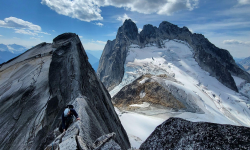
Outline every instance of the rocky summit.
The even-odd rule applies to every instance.
[[[141,150],[156,149],[250,149],[250,128],[239,126],[226,125],[222,125],[204,122],[192,122],[179,118],[170,118],[157,127],[140,147]]]
[[[249,82],[250,82],[250,74],[249,74],[238,67],[233,58],[227,50],[221,49],[212,44],[212,43],[201,34],[192,33],[185,27],[181,28],[177,26],[166,21],[164,21],[160,24],[158,28],[153,26],[149,24],[144,26],[142,31],[139,34],[136,24],[130,19],[125,21],[123,25],[118,29],[116,37],[113,41],[108,41],[101,56],[97,74],[100,79],[108,90],[111,90],[121,82],[124,74],[124,66],[127,54],[129,49],[128,47],[132,44],[136,44],[141,48],[146,48],[149,44],[154,45],[160,48],[164,47],[163,42],[165,40],[180,40],[185,42],[192,48],[193,52],[193,57],[202,69],[210,73],[210,75],[214,77],[223,84],[234,91],[239,92],[232,76],[237,76]]]
[[[13,149],[30,149],[34,150],[55,149],[65,150],[74,149],[127,149],[131,147],[126,133],[113,107],[109,93],[97,77],[95,72],[89,63],[88,58],[78,36],[73,33],[65,33],[58,36],[54,39],[52,44],[46,43],[42,43],[34,47],[17,57],[5,63],[0,66],[0,126],[0,150]],[[67,104],[73,105],[81,120],[74,121],[67,131],[62,134],[57,130],[61,120],[61,116]]]

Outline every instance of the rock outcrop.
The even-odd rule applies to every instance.
[[[124,22],[124,24],[118,30],[117,35],[115,40],[111,41],[109,40],[105,46],[104,50],[100,59],[97,73],[99,78],[100,78],[103,83],[108,90],[109,91],[112,89],[121,82],[124,72],[124,64],[126,59],[127,53],[127,48],[131,43],[131,41],[136,42],[137,42],[138,29],[137,28],[135,24],[135,23],[130,20],[128,20]]]
[[[250,149],[250,128],[245,127],[241,126],[225,125],[203,122],[193,122],[187,121],[183,119],[177,118],[170,118],[156,128],[147,139],[140,147],[141,150],[154,149]]]
[[[203,113],[203,111],[197,106],[196,101],[199,97],[192,96],[181,89],[177,87],[172,85],[167,87],[164,80],[169,80],[178,83],[173,77],[169,77],[165,75],[161,75],[155,76],[147,74],[138,78],[130,84],[122,88],[112,99],[113,105],[121,110],[130,111],[134,111],[140,113],[146,114],[148,115],[152,113],[150,110],[158,110],[153,113],[158,114],[164,113],[170,111],[183,111],[197,113]]]
[[[125,21],[123,25],[119,28],[117,34],[116,39],[112,41],[108,41],[104,49],[99,65],[97,73],[98,76],[105,86],[109,91],[111,90],[121,82],[124,74],[124,64],[128,50],[128,46],[132,44],[137,44],[142,48],[150,44],[156,44],[160,49],[163,45],[163,40],[169,39],[170,40],[174,39],[184,41],[188,43],[193,50],[193,56],[198,63],[204,70],[208,72],[223,84],[234,91],[238,92],[237,88],[232,75],[237,76],[250,82],[250,75],[238,67],[230,54],[227,50],[221,49],[217,47],[210,42],[201,34],[191,33],[187,27],[179,28],[179,27],[168,22],[164,21],[160,24],[158,28],[148,24],[144,26],[142,31],[138,35],[138,30],[134,22],[133,23],[130,19]]]
[[[114,132],[117,136],[106,136],[107,140],[101,139],[105,141],[101,145],[108,147],[112,145],[116,148],[127,149],[131,147],[126,133],[115,111],[110,99],[110,95],[103,85],[96,76],[95,72],[89,63],[87,56],[78,36],[72,33],[66,33],[56,37],[52,44],[46,43],[42,43],[10,61],[1,65],[0,72],[0,116],[0,141],[1,149],[31,149],[42,150],[54,144],[61,149],[90,149],[99,144],[93,145],[98,138]],[[60,123],[61,115],[64,109],[67,104],[72,104],[82,120],[74,122],[64,134],[56,134],[55,130]]]

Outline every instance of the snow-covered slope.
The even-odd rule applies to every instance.
[[[172,86],[185,91],[185,93],[199,98],[195,100],[204,113],[178,112],[167,112],[160,115],[160,118],[167,119],[172,116],[174,116],[195,122],[202,121],[223,124],[229,124],[250,127],[250,101],[246,94],[238,93],[230,89],[221,83],[214,77],[210,76],[210,74],[202,69],[194,59],[192,48],[185,42],[178,40],[164,40],[162,48],[158,48],[154,43],[149,44],[144,48],[134,44],[131,44],[128,49],[128,55],[127,55],[124,67],[124,75],[121,83],[113,89],[110,93],[112,97],[117,93],[125,86],[129,84],[142,75],[147,74],[157,75],[164,74],[171,76],[177,80],[177,83],[169,80],[164,80],[164,82],[156,76],[151,77],[156,81],[163,84],[167,87]],[[140,121],[136,122],[130,120],[137,117],[137,114],[133,116],[133,113],[125,113],[120,115],[120,118],[130,138],[130,141],[135,141],[135,137],[139,137],[143,141],[146,136],[141,134],[141,131],[132,131],[126,124],[131,121],[130,126],[137,126]],[[238,87],[243,90],[249,90],[250,85],[245,83],[246,81],[238,77],[233,77]],[[148,121],[151,119],[141,119],[143,123],[139,123],[144,125],[150,124],[151,128],[155,127],[160,124],[151,125],[153,121]],[[138,147],[137,145],[132,142],[132,146]]]
[[[166,21],[164,21],[160,24],[158,28],[149,24],[144,26],[142,31],[138,34],[138,29],[136,25],[131,19],[125,20],[124,24],[118,29],[116,38],[112,41],[108,40],[101,57],[97,72],[98,76],[103,83],[106,88],[110,91],[121,82],[124,75],[125,69],[124,67],[128,52],[128,48],[131,44],[135,44],[143,48],[147,47],[150,43],[160,48],[164,48],[163,41],[168,40],[177,40],[186,41],[193,50],[194,59],[203,70],[207,71],[210,75],[214,77],[224,85],[229,88],[237,92],[239,91],[236,85],[232,76],[236,76],[241,78],[245,80],[250,84],[250,75],[246,72],[239,68],[228,51],[217,47],[213,44],[201,34],[191,33],[187,27],[179,27]]]

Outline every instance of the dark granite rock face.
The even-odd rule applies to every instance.
[[[119,28],[116,39],[113,41],[113,45],[108,42],[104,49],[103,54],[100,60],[100,64],[98,68],[97,74],[106,87],[110,91],[117,85],[121,82],[124,74],[124,63],[126,59],[127,51],[128,47],[131,43],[138,44],[142,48],[149,43],[156,43],[157,46],[161,48],[162,44],[162,41],[167,39],[171,40],[175,39],[187,42],[193,50],[193,54],[195,59],[202,68],[206,71],[210,73],[210,75],[214,77],[223,84],[234,91],[238,92],[237,88],[232,75],[237,76],[250,82],[250,75],[246,72],[241,69],[237,65],[228,51],[217,47],[211,43],[201,34],[193,34],[189,31],[187,27],[180,28],[176,25],[170,23],[166,21],[164,21],[160,24],[158,28],[151,25],[145,25],[142,31],[137,36],[137,41],[135,37],[137,33],[135,25],[131,20],[126,20],[123,25],[123,26]],[[123,32],[125,26],[129,29]]]
[[[79,141],[84,145],[91,146],[98,137],[114,132],[117,136],[110,141],[115,147],[119,146],[123,149],[128,149],[130,145],[126,132],[122,126],[111,102],[109,93],[97,77],[94,70],[89,63],[87,56],[78,36],[72,33],[66,33],[55,38],[53,44],[44,44],[35,47],[13,60],[3,65],[0,69],[0,89],[1,94],[0,99],[1,104],[0,115],[4,117],[0,117],[0,141],[1,149],[32,149],[41,150],[52,145],[54,140],[58,148],[63,149],[79,149]],[[74,122],[65,133],[57,137],[54,131],[60,123],[61,115],[64,109],[67,104],[72,104],[77,112],[81,120]]]
[[[137,41],[138,31],[137,27],[136,27],[135,23],[130,20],[126,20],[123,25],[118,30],[117,34],[116,39],[112,41],[108,41],[105,47],[102,55],[100,59],[98,68],[97,73],[98,76],[105,86],[109,91],[111,90],[120,83],[123,77],[124,71],[124,64],[126,59],[127,53],[127,46],[130,45],[130,41]]]
[[[140,147],[141,150],[156,149],[250,149],[250,128],[245,127],[241,126],[225,125],[203,122],[193,122],[187,121],[183,119],[177,118],[170,118],[156,128],[147,139]]]
[[[138,33],[138,29],[136,25],[133,21],[129,19],[130,20],[126,20],[123,25],[123,26],[118,29],[119,32],[123,32],[125,36],[129,38],[131,40],[137,40]]]
[[[149,25],[144,25],[143,29],[140,33],[140,43],[146,43],[150,42],[150,41],[152,37],[155,41],[157,34],[156,36],[157,32],[156,34],[157,30],[157,27],[153,27],[152,25],[148,24]]]

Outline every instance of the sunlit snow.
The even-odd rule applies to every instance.
[[[178,117],[192,121],[203,121],[224,124],[240,125],[250,127],[250,120],[249,99],[247,95],[250,97],[250,85],[248,84],[242,79],[238,77],[233,77],[238,88],[241,88],[239,94],[223,85],[215,78],[209,75],[209,73],[203,70],[194,59],[192,50],[189,45],[185,42],[177,40],[167,40],[162,43],[164,43],[163,48],[159,48],[152,44],[144,48],[140,48],[134,44],[130,46],[128,54],[124,68],[125,70],[124,76],[121,83],[110,92],[112,97],[124,87],[129,84],[140,76],[148,73],[154,75],[165,74],[174,77],[180,84],[168,80],[164,81],[166,85],[173,85],[196,97],[196,104],[206,113],[202,114],[183,112],[173,115],[174,112],[170,112],[160,116],[161,119],[166,119],[170,116]],[[132,146],[138,148],[138,141],[136,145],[135,137],[139,137],[143,141],[154,129],[158,125],[165,120],[163,120],[153,123],[152,116],[139,116],[139,114],[129,112],[119,115],[123,125],[130,136],[130,141],[133,141]],[[143,128],[148,125],[151,127],[144,130]],[[147,80],[146,78],[139,83],[143,83]],[[154,119],[159,119],[159,116],[155,117]],[[127,125],[129,121],[131,125]],[[131,128],[132,127],[134,131]]]

